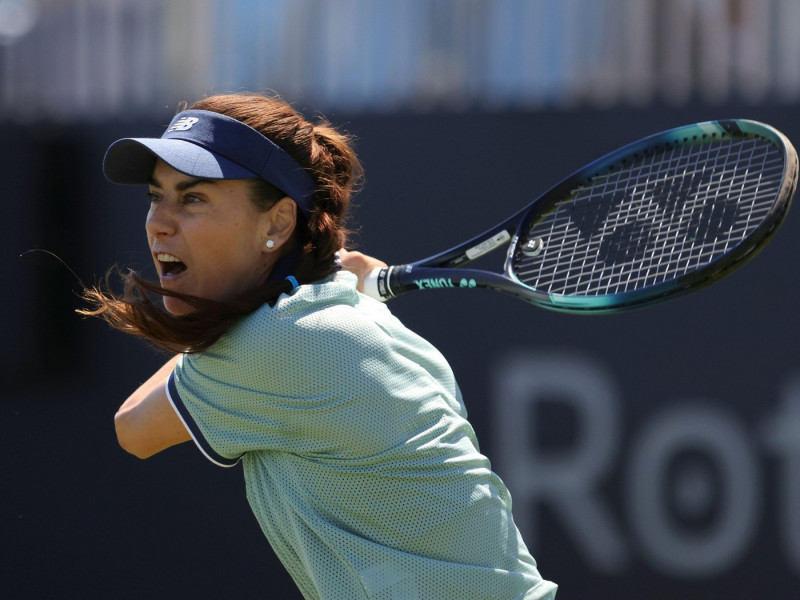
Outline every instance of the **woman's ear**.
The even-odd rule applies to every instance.
[[[279,249],[286,241],[290,239],[296,227],[297,209],[297,205],[290,197],[286,196],[276,202],[264,215],[265,221],[264,225],[263,242],[266,251],[273,251]]]

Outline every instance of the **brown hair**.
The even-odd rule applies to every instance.
[[[308,172],[316,186],[310,213],[304,216],[299,210],[294,240],[299,252],[293,275],[300,284],[320,280],[335,271],[335,253],[345,245],[347,234],[346,221],[351,195],[361,179],[362,170],[348,136],[336,130],[325,119],[312,124],[280,98],[253,94],[214,95],[195,102],[189,109],[213,111],[232,117],[254,128],[277,144]],[[125,274],[112,267],[103,285],[84,290],[83,297],[92,308],[77,311],[84,315],[101,317],[113,327],[127,333],[145,338],[168,351],[199,352],[211,346],[221,335],[242,318],[266,303],[274,302],[280,294],[290,291],[292,286],[288,281],[269,281],[228,301],[220,302],[169,291],[131,271]],[[264,180],[251,180],[251,200],[262,210],[267,210],[283,195]],[[179,316],[172,315],[153,300],[153,296],[174,296],[191,305],[194,312]],[[125,284],[122,293],[112,292],[111,279],[116,272]]]

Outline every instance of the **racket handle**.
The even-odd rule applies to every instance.
[[[390,273],[393,267],[377,267],[371,271],[365,276],[364,283],[364,293],[369,296],[379,301],[384,302],[389,299],[394,297],[388,286],[388,281]]]

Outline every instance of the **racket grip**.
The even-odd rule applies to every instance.
[[[379,301],[384,302],[394,296],[389,289],[388,284],[389,273],[393,267],[377,267],[369,272],[364,279],[364,293],[369,296]]]

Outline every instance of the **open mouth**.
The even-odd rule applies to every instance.
[[[161,277],[174,277],[186,271],[187,267],[178,257],[165,253],[158,253],[156,256],[159,268],[159,273]]]

